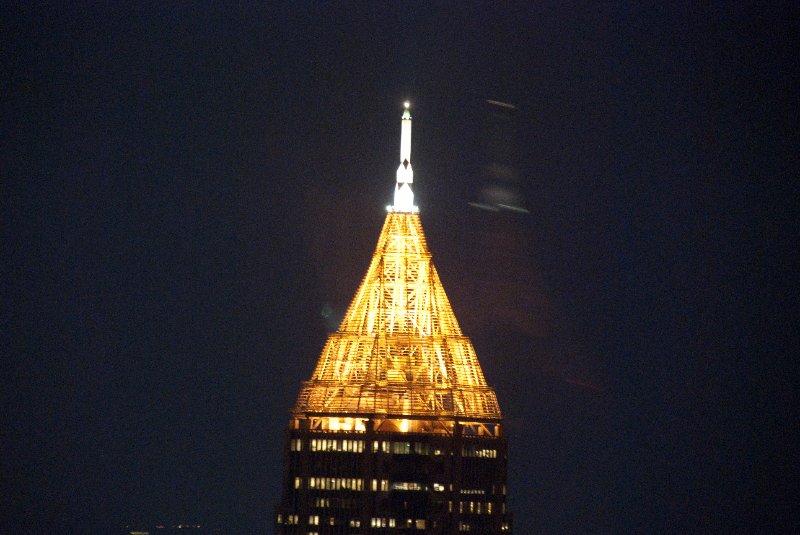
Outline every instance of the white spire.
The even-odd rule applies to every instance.
[[[418,207],[414,206],[414,195],[410,185],[413,183],[413,170],[410,162],[411,144],[411,125],[410,104],[407,100],[404,104],[405,109],[402,116],[401,127],[400,164],[397,170],[396,179],[396,185],[394,197],[394,205],[389,207],[389,211],[404,212],[418,212]]]

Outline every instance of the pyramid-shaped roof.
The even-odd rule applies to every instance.
[[[379,416],[413,418],[426,417],[469,419],[501,419],[501,414],[495,393],[487,384],[470,340],[462,333],[433,263],[423,232],[419,215],[416,211],[389,210],[376,249],[366,274],[337,332],[330,334],[310,380],[304,383],[293,411],[296,415],[315,415]]]

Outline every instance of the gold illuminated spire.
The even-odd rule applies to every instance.
[[[408,209],[409,205],[397,205],[397,193],[395,205],[389,210],[368,270],[337,331],[329,336],[311,379],[304,383],[293,411],[297,417],[320,415],[350,417],[423,418],[427,417],[488,420],[501,419],[501,414],[494,391],[487,385],[471,342],[461,331],[431,258],[417,211]],[[406,162],[410,159],[410,115],[407,108],[403,115],[403,136],[401,140],[401,158]],[[400,182],[401,169],[410,171],[410,163],[402,162],[398,172],[398,189],[411,182]]]

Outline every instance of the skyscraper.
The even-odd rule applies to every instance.
[[[337,331],[330,334],[310,380],[304,382],[292,412],[286,437],[282,496],[274,518],[276,533],[309,535],[387,533],[492,534],[511,533],[511,518],[506,508],[506,445],[501,412],[493,389],[487,385],[470,339],[462,333],[437,273],[423,233],[418,209],[414,204],[411,158],[411,116],[407,102],[402,118],[400,159],[394,194],[368,270]]]

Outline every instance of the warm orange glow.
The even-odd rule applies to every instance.
[[[296,417],[309,417],[318,414],[362,415],[381,418],[399,417],[398,430],[408,432],[410,428],[408,417],[442,417],[486,419],[501,419],[501,413],[493,389],[487,385],[470,340],[462,333],[431,259],[418,213],[389,212],[387,216],[368,270],[337,332],[330,335],[310,380],[304,383],[294,409]],[[328,430],[363,430],[349,418],[328,417]]]

